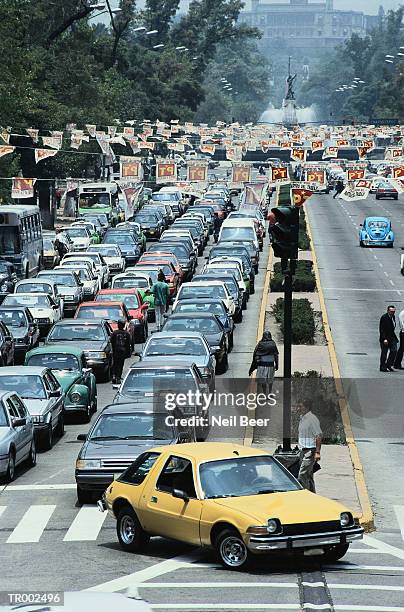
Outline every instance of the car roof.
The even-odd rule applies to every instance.
[[[3,375],[42,375],[47,372],[49,368],[42,366],[22,366],[24,367],[18,366],[8,366],[0,368],[0,377]]]
[[[121,294],[125,295],[129,295],[134,294],[138,295],[139,293],[137,288],[125,288],[115,287],[113,288],[98,290],[97,295],[111,295],[118,292]],[[110,303],[106,299],[101,303],[106,304]],[[93,302],[91,303],[100,303],[97,301]]]
[[[215,281],[211,280],[213,281],[195,281],[184,283],[180,286],[182,287],[199,286],[203,285],[204,286],[208,285],[211,286],[223,286],[225,282],[221,281]]]
[[[49,346],[49,345],[36,348],[28,352],[30,356],[40,354],[58,353],[65,354],[72,354],[78,357],[80,357],[84,354],[83,350],[73,346],[69,345],[65,345],[61,343],[53,345]]]
[[[125,414],[137,413],[150,414],[150,415],[155,414],[168,414],[163,409],[156,411],[154,409],[154,402],[145,400],[143,397],[138,400],[137,399],[132,403],[122,403],[110,404],[105,407],[102,412],[100,416],[111,414],[116,414],[120,413]]]
[[[25,306],[15,305],[3,306],[1,303],[0,307],[0,311],[16,311],[21,310],[25,312],[29,312],[29,308]]]
[[[179,303],[184,304],[192,304],[190,303],[202,304],[219,303],[223,308],[225,311],[225,307],[221,298],[208,298],[203,297],[199,298],[195,297],[196,298],[186,298],[182,299]]]
[[[188,331],[180,332],[167,332],[161,331],[163,332],[158,332],[153,334],[149,339],[170,339],[174,337],[177,338],[188,338],[192,339],[193,338],[204,339],[203,333],[195,332],[186,332]]]
[[[26,296],[35,297],[40,297],[38,296],[45,297],[50,297],[49,294],[41,292],[21,292],[17,294],[15,293],[11,293],[6,296],[7,297],[17,297],[15,296],[24,297],[28,297]]]
[[[53,327],[65,325],[71,326],[75,326],[79,325],[83,326],[99,324],[104,324],[106,323],[104,318],[95,318],[91,319],[79,319],[81,320],[75,319],[64,319],[60,321],[57,322]],[[96,304],[98,305],[101,303],[97,302]]]
[[[16,284],[16,286],[18,286],[26,284],[26,285],[34,283],[34,284],[39,282],[42,283],[46,283],[50,285],[56,285],[56,281],[53,279],[49,279],[45,277],[34,277],[36,278],[23,279],[19,280]]]
[[[79,308],[86,306],[97,307],[102,308],[106,306],[120,306],[124,303],[120,300],[107,300],[109,301],[104,301],[100,302],[96,301],[88,301],[82,302],[79,306]]]
[[[271,454],[267,451],[247,446],[243,446],[231,443],[221,442],[202,442],[197,443],[185,443],[175,448],[169,447],[157,447],[149,449],[149,452],[157,451],[163,453],[178,455],[183,455],[194,459],[198,462],[226,459],[235,459],[239,457],[260,456],[267,456]]]
[[[181,313],[173,312],[169,317],[167,320],[168,321],[172,319],[189,319],[191,315],[192,317],[193,318],[204,318],[209,319],[216,318],[215,314],[210,312],[192,313]]]
[[[157,369],[155,368],[162,369],[185,368],[189,368],[195,365],[188,360],[180,360],[175,362],[171,364],[167,364],[167,359],[160,361],[157,356],[155,361],[152,364],[148,361],[140,361],[135,363],[130,366],[130,370],[135,369]]]
[[[390,219],[386,217],[373,216],[369,216],[365,218],[365,220],[366,222],[371,221],[382,221],[388,223],[390,223]]]

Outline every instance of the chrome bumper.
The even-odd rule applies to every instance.
[[[285,536],[280,535],[278,536],[259,536],[255,535],[247,536],[246,544],[249,550],[258,553],[263,553],[273,550],[293,550],[299,548],[306,548],[345,544],[358,540],[363,538],[364,529],[361,527],[355,527],[333,532],[317,533],[301,535]]]

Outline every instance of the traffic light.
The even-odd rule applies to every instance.
[[[272,238],[271,242],[273,250],[275,256],[284,259],[298,259],[299,222],[299,208],[292,206],[282,206],[271,209],[270,225],[269,228]]]

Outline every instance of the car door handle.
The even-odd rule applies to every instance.
[[[158,499],[156,496],[152,496],[150,500],[152,503],[157,503]]]

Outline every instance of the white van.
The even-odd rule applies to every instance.
[[[245,240],[252,241],[257,249],[259,248],[258,238],[256,233],[253,219],[249,218],[228,218],[223,223],[220,230],[218,242]]]

